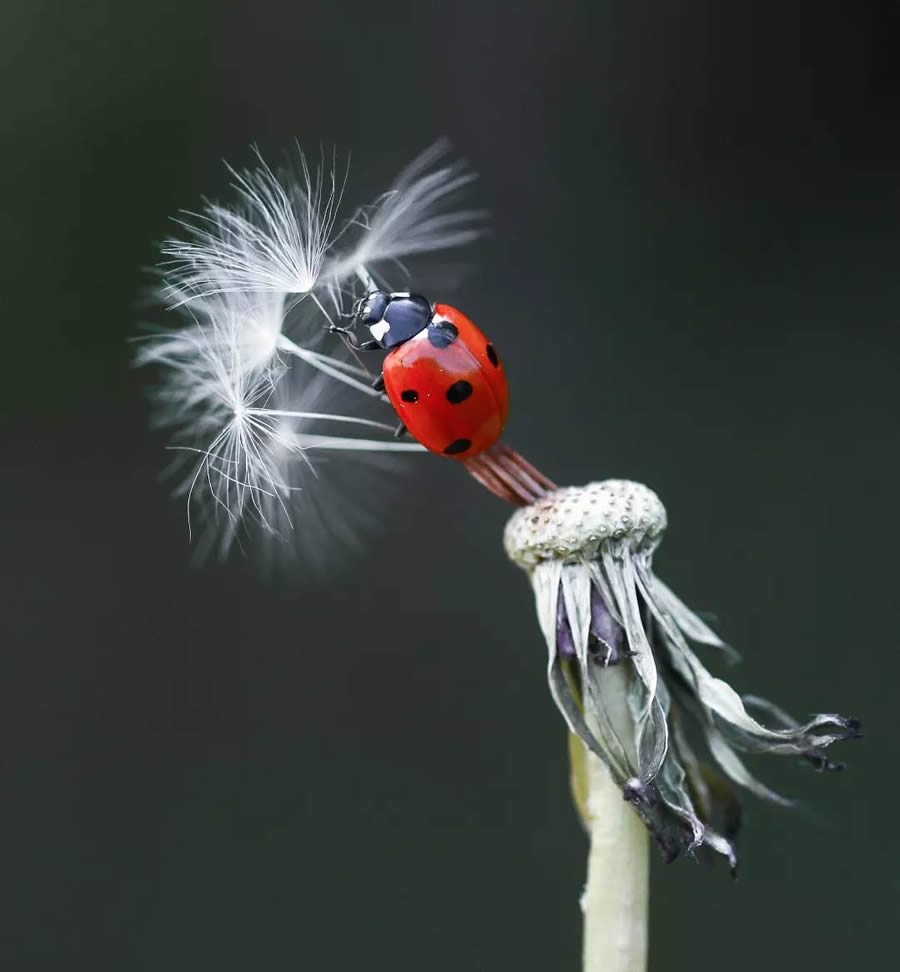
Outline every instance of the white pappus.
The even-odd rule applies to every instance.
[[[403,171],[392,188],[369,207],[358,209],[342,222],[338,216],[346,178],[323,164],[312,171],[298,148],[294,168],[276,172],[261,159],[255,169],[232,173],[237,199],[232,207],[209,202],[203,213],[180,220],[188,238],[163,243],[160,296],[179,323],[143,337],[135,363],[157,366],[160,377],[154,391],[156,425],[172,430],[180,483],[176,491],[186,499],[189,521],[204,521],[203,553],[213,548],[224,555],[238,539],[245,521],[254,521],[270,536],[286,537],[296,526],[300,508],[314,520],[318,503],[294,501],[316,470],[312,455],[338,451],[366,455],[425,450],[416,443],[398,442],[391,434],[397,421],[384,394],[372,388],[372,375],[353,361],[345,346],[334,337],[327,353],[321,349],[329,328],[364,287],[371,288],[384,263],[465,243],[479,235],[482,213],[448,208],[451,200],[474,176],[461,165],[441,162],[447,147],[439,142]],[[338,390],[350,388],[357,402],[353,415],[347,413],[343,395],[333,411],[326,406]]]

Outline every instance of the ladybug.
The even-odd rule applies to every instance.
[[[358,325],[367,327],[372,340],[353,343],[358,351],[387,350],[382,373],[372,387],[385,391],[401,422],[396,435],[408,432],[431,452],[462,459],[473,457],[493,446],[501,435],[508,414],[508,387],[503,367],[493,345],[466,315],[446,304],[432,304],[423,296],[407,293],[389,293],[377,289],[361,299],[355,306],[351,328],[341,329],[345,333]]]

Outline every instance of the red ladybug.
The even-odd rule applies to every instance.
[[[407,430],[431,452],[467,460],[491,447],[500,437],[508,414],[508,387],[503,367],[492,344],[466,316],[452,306],[431,303],[424,297],[415,294],[372,291],[356,305],[353,323],[367,326],[373,339],[357,345],[358,350],[388,350],[381,375],[373,387],[385,390],[402,423],[397,432],[398,436]]]

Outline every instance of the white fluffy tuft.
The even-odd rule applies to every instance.
[[[458,164],[438,164],[446,146],[440,142],[409,166],[384,196],[340,225],[337,218],[344,186],[333,160],[312,170],[299,149],[291,167],[275,172],[259,156],[256,168],[231,172],[237,199],[232,207],[212,203],[181,221],[187,238],[164,243],[162,300],[180,317],[180,326],[151,335],[141,344],[136,363],[159,367],[162,376],[156,391],[157,425],[171,429],[188,513],[200,514],[221,554],[239,538],[245,520],[255,521],[269,536],[283,536],[295,531],[297,512],[312,513],[345,527],[345,521],[324,511],[333,493],[321,488],[313,500],[306,487],[334,454],[354,455],[358,471],[384,454],[424,450],[417,443],[396,441],[392,433],[397,420],[384,394],[372,389],[373,374],[348,360],[345,345],[334,337],[332,355],[319,347],[329,337],[327,327],[361,288],[373,286],[370,265],[465,243],[477,235],[478,213],[447,209],[452,196],[474,177]],[[371,418],[357,412],[367,403],[381,412]],[[351,393],[357,397],[349,415],[346,400]]]
[[[296,160],[292,168],[276,174],[257,153],[258,167],[241,171],[228,167],[238,199],[233,209],[209,202],[201,214],[187,213],[179,222],[189,235],[186,240],[168,240],[163,246],[163,254],[171,259],[163,267],[168,278],[167,297],[176,306],[193,298],[225,293],[262,293],[306,294],[315,287],[331,240],[343,186],[338,180],[335,164],[328,169],[323,162],[312,172],[298,147]]]
[[[448,145],[443,139],[424,152],[399,175],[392,188],[373,205],[360,210],[346,227],[348,238],[355,229],[357,238],[351,248],[328,261],[322,273],[330,280],[339,282],[351,276],[358,267],[399,260],[418,254],[459,246],[472,241],[481,234],[485,213],[469,209],[452,209],[450,205],[459,192],[475,178],[475,174],[460,162],[437,165],[447,153]]]
[[[301,476],[314,472],[312,456],[323,451],[418,451],[421,446],[397,442],[391,437],[392,423],[320,408],[339,383],[322,370],[329,367],[353,382],[346,363],[313,351],[300,360],[269,354],[269,345],[280,340],[280,298],[261,302],[236,293],[194,302],[182,311],[189,319],[184,327],[148,336],[137,354],[137,364],[162,366],[161,382],[155,390],[157,426],[173,429],[179,483],[175,491],[187,501],[189,525],[195,510],[212,530],[220,554],[225,554],[238,537],[244,521],[255,521],[268,535],[281,537],[295,528],[294,498]],[[381,438],[326,434],[321,430],[333,425],[361,428]]]
[[[305,296],[318,290],[335,304],[340,293],[364,267],[465,244],[480,235],[483,212],[451,209],[450,202],[475,176],[461,162],[440,164],[448,146],[441,140],[412,162],[397,178],[392,188],[371,206],[363,207],[341,224],[337,218],[348,170],[339,175],[334,157],[329,167],[324,160],[312,171],[299,147],[291,167],[274,172],[257,152],[258,167],[241,171],[228,167],[238,199],[233,207],[208,202],[202,213],[186,213],[179,223],[187,233],[186,240],[170,239],[163,244],[166,301],[173,306],[223,293],[270,293]]]

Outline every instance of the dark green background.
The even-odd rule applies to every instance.
[[[850,769],[829,779],[773,759],[753,770],[814,808],[807,816],[747,801],[741,879],[732,885],[723,868],[653,861],[652,970],[892,968],[898,911],[898,586],[895,572],[900,281],[900,29],[894,4],[732,2],[374,3],[30,2],[4,6],[0,31],[3,433],[0,713],[0,968],[15,970],[279,972],[286,969],[577,970],[580,945],[579,895],[587,846],[568,802],[563,727],[544,686],[544,651],[525,578],[504,561],[499,538],[508,511],[449,462],[423,458],[376,513],[385,523],[363,536],[363,553],[328,576],[299,571],[263,578],[249,556],[222,567],[190,568],[183,511],[158,481],[165,441],[148,433],[143,377],[128,368],[139,293],[169,216],[225,189],[221,157],[243,165],[253,140],[274,158],[297,136],[313,152],[321,141],[353,152],[352,202],[369,200],[409,158],[443,133],[482,175],[473,198],[493,211],[493,230],[445,298],[472,315],[503,350],[514,397],[507,438],[560,483],[623,475],[650,483],[668,505],[671,527],[657,561],[660,574],[695,608],[717,612],[721,632],[746,655],[734,684],[775,698],[794,711],[846,710],[863,718],[868,738],[843,750]]]

